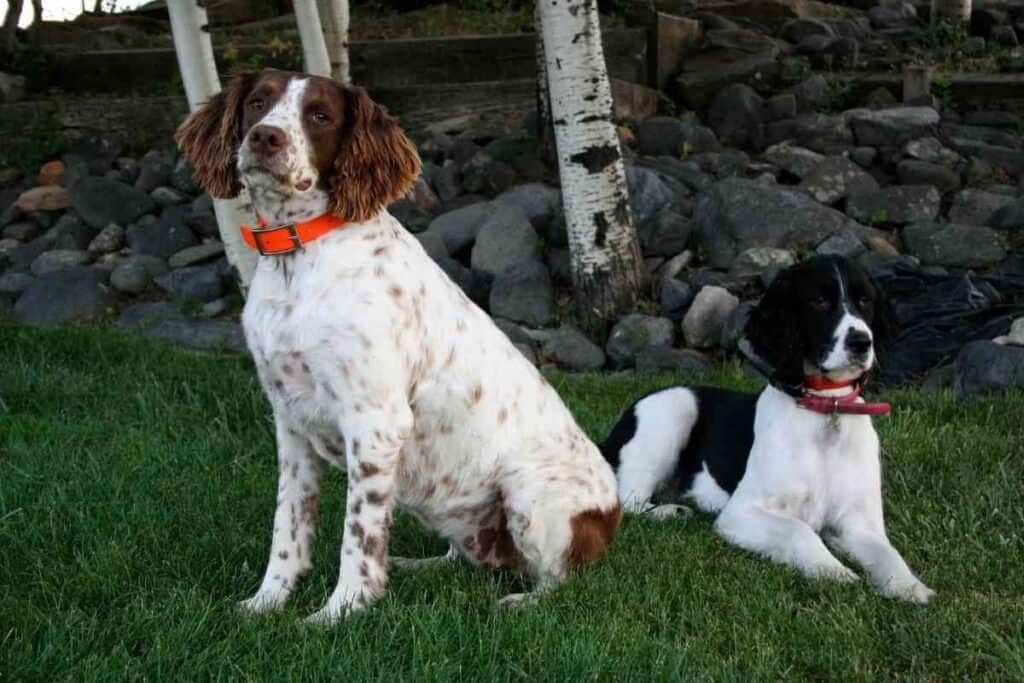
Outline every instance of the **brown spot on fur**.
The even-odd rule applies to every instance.
[[[362,542],[365,536],[365,531],[361,524],[357,521],[353,521],[349,526],[349,529],[353,536],[354,536]]]
[[[384,254],[387,250],[387,246],[378,246],[372,251],[373,256],[380,256]]]
[[[304,519],[311,523],[315,523],[319,521],[320,517],[320,504],[319,497],[315,495],[305,496],[302,502],[302,515]]]
[[[508,412],[506,408],[502,408],[498,413],[497,417],[499,424],[504,424],[508,417]]]
[[[480,402],[482,399],[484,391],[482,385],[477,385],[472,391],[470,395],[470,405],[474,405]]]
[[[381,468],[378,466],[371,463],[364,462],[360,464],[360,471],[364,477],[369,477],[377,475],[381,472]]]
[[[369,570],[367,562],[364,561],[360,563],[359,570],[360,575],[365,578],[369,576]]]
[[[389,292],[392,297],[396,298],[400,298],[404,295],[404,291],[400,286],[394,285],[389,288]]]
[[[617,502],[614,507],[604,511],[593,509],[576,514],[570,521],[572,539],[566,551],[565,557],[568,564],[577,567],[589,565],[603,557],[616,532],[622,517],[622,504]]]
[[[368,491],[366,494],[366,499],[369,504],[374,505],[380,505],[384,503],[387,498],[386,494],[376,491]]]
[[[289,557],[288,551],[284,551],[284,550],[278,553],[278,557],[283,560],[287,560]]]
[[[387,543],[383,538],[376,536],[367,536],[362,546],[363,554],[383,565],[387,551]]]

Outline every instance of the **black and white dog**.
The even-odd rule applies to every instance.
[[[917,579],[887,538],[883,518],[878,440],[870,415],[888,413],[888,405],[866,403],[858,396],[878,353],[895,333],[895,320],[883,292],[866,272],[845,258],[815,257],[780,272],[752,313],[745,331],[745,352],[769,374],[771,382],[759,395],[702,387],[673,387],[644,396],[626,411],[601,449],[616,471],[620,496],[629,512],[647,512],[663,519],[682,510],[676,505],[651,506],[652,495],[666,489],[691,499],[704,511],[719,513],[715,527],[723,537],[741,547],[794,567],[811,577],[852,581],[858,577],[832,554],[818,533],[823,533],[833,546],[861,564],[881,593],[920,604],[927,603],[935,593]]]

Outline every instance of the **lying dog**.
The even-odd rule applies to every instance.
[[[278,452],[279,480],[269,563],[260,588],[243,606],[256,612],[281,607],[311,564],[311,542],[319,512],[319,464],[324,460],[348,471],[348,489],[339,581],[327,604],[311,618],[326,624],[379,598],[387,580],[389,528],[395,503],[450,540],[450,558],[460,555],[484,566],[518,565],[530,571],[538,593],[564,580],[570,568],[598,560],[613,537],[622,514],[613,473],[552,388],[480,308],[476,308],[384,207],[407,191],[420,170],[417,152],[395,122],[360,89],[343,87],[325,78],[269,70],[240,76],[183,124],[176,137],[203,187],[216,197],[232,197],[247,188],[263,228],[242,228],[246,241],[262,252],[242,315],[246,339],[274,414]],[[525,596],[507,596],[502,604],[515,604]]]
[[[896,330],[891,310],[882,290],[858,265],[839,257],[817,257],[784,270],[771,284],[746,326],[746,338],[752,357],[769,369],[772,382],[758,395],[708,388],[679,387],[658,391],[640,399],[624,414],[601,449],[616,469],[620,495],[628,510],[666,517],[680,511],[677,505],[650,506],[652,495],[667,487],[692,499],[701,510],[719,513],[715,527],[722,536],[739,546],[797,568],[810,577],[853,581],[857,576],[832,555],[818,534],[823,531],[832,544],[861,564],[881,593],[923,605],[935,594],[916,578],[886,537],[881,494],[879,443],[870,415],[888,413],[888,405],[866,403],[858,396],[880,350]]]

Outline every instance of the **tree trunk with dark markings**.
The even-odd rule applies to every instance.
[[[576,311],[581,323],[591,330],[600,329],[620,315],[633,310],[639,294],[642,262],[629,202],[624,165],[612,116],[612,96],[603,52],[596,0],[538,0],[547,75],[547,84],[558,158],[569,244]]]

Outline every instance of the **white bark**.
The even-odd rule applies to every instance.
[[[931,7],[931,17],[933,22],[945,20],[966,23],[970,20],[972,9],[972,0],[932,0]]]
[[[293,0],[293,5],[303,50],[305,71],[311,74],[326,77],[331,77],[331,65],[321,23],[316,0]]]
[[[547,75],[547,67],[544,47],[542,22],[539,5],[534,7],[535,55],[537,74],[536,96],[537,104],[537,110],[536,135],[541,158],[547,163],[553,164],[557,162],[551,120],[550,97]]]
[[[348,0],[317,0],[324,36],[328,51],[330,61],[332,78],[344,84],[349,84],[351,80],[348,48],[349,42],[350,8]]]
[[[175,48],[190,110],[195,111],[221,90],[215,63],[210,35],[206,30],[207,20],[205,9],[195,0],[172,0],[168,5]],[[238,271],[243,291],[247,289],[252,279],[257,259],[256,253],[243,242],[239,229],[242,223],[253,223],[254,215],[242,208],[251,203],[241,194],[236,199],[214,200],[214,206],[220,235],[228,262]]]
[[[608,320],[633,309],[640,289],[641,258],[628,199],[625,171],[612,114],[612,98],[603,51],[596,0],[539,0],[551,111],[554,127],[568,236],[576,307],[585,325]]]

